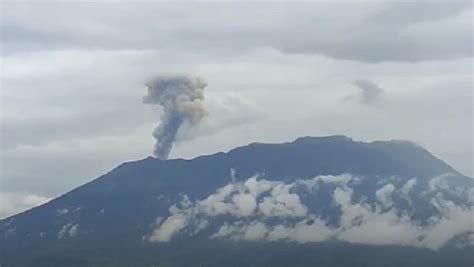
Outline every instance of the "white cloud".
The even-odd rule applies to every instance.
[[[289,185],[279,184],[272,188],[270,196],[264,197],[262,201],[259,204],[259,209],[261,213],[268,217],[303,217],[306,215],[307,211],[306,207],[302,204],[298,195],[294,193],[289,193],[290,188],[294,185],[291,184]]]
[[[415,178],[411,178],[413,179],[408,180],[403,186],[400,190],[403,194],[403,195],[408,196],[411,191],[417,183],[417,179]]]
[[[237,208],[236,214],[237,214],[244,217],[253,214],[257,206],[256,202],[255,197],[250,194],[237,194],[232,197],[233,204],[234,203]]]
[[[225,223],[221,226],[220,226],[219,230],[210,237],[213,238],[227,238],[233,233],[237,231],[236,226],[234,225],[230,225],[226,223]]]
[[[167,242],[176,234],[188,227],[187,232],[194,234],[209,226],[208,220],[221,215],[232,215],[209,237],[221,239],[242,240],[294,241],[302,243],[313,242],[320,242],[333,238],[346,242],[376,245],[406,245],[438,249],[458,235],[467,234],[474,231],[472,221],[474,215],[472,207],[462,207],[443,199],[441,195],[435,194],[431,201],[440,213],[430,218],[426,224],[411,218],[405,212],[393,206],[392,195],[397,194],[408,198],[406,186],[397,190],[393,184],[387,183],[373,192],[378,202],[377,206],[363,201],[353,204],[352,199],[353,191],[347,181],[365,179],[346,174],[341,176],[318,176],[312,179],[296,181],[289,183],[259,180],[257,176],[252,177],[243,182],[231,183],[220,188],[203,200],[191,201],[186,195],[180,203],[170,207],[170,216],[156,228],[149,241]],[[302,185],[314,190],[314,181],[329,181],[336,185],[333,194],[334,203],[342,210],[339,226],[330,225],[316,214],[310,213],[306,203],[302,203],[298,194],[289,192],[294,188]],[[417,179],[412,178],[405,185],[412,187]],[[380,203],[385,208],[380,208]]]
[[[264,111],[258,106],[236,93],[232,93],[222,93],[211,95],[205,97],[204,103],[208,112],[207,116],[202,119],[199,124],[191,126],[187,124],[183,125],[178,132],[176,139],[177,144],[189,141],[194,138],[214,135],[221,131],[228,131],[243,125],[257,123],[263,120],[266,116]]]
[[[395,186],[389,183],[376,191],[375,194],[377,200],[381,203],[383,208],[390,208],[393,204],[392,198],[392,194],[395,190]]]
[[[249,192],[251,194],[255,197],[259,196],[259,195],[272,189],[272,188],[280,183],[276,181],[260,180],[258,180],[258,176],[255,176],[248,179],[244,182],[244,185]]]
[[[315,180],[319,180],[323,182],[324,183],[333,183],[342,185],[346,184],[354,178],[352,175],[346,174],[343,174],[339,175],[323,175],[315,177],[314,181]]]
[[[188,219],[184,215],[180,214],[176,214],[169,217],[162,223],[159,226],[152,234],[149,240],[155,242],[166,242],[170,241],[173,235],[177,233],[185,227]]]
[[[225,201],[225,200],[234,190],[234,184],[230,184],[218,189],[215,194],[212,194],[205,199],[199,202],[201,209],[207,214],[211,216],[219,215],[221,214],[230,213],[234,208],[233,204]]]
[[[453,238],[466,233],[474,233],[474,211],[472,207],[468,208],[457,207],[453,202],[437,199],[438,207],[442,215],[440,218],[433,218],[431,227],[428,228],[426,236],[422,242],[424,246],[433,249],[437,249],[441,247]]]
[[[449,187],[446,179],[453,175],[449,173],[447,173],[435,177],[430,180],[428,186],[429,184],[429,190],[433,192],[437,191],[441,189],[445,190],[449,190]]]
[[[355,204],[351,203],[350,199],[352,191],[346,188],[341,189],[337,188],[335,192],[335,197],[336,201],[341,207],[343,212],[341,221],[343,228],[337,236],[338,239],[349,242],[358,243],[380,245],[384,244],[407,245],[419,246],[434,249],[440,248],[453,238],[461,234],[466,234],[474,231],[473,224],[474,212],[471,208],[464,208],[456,206],[451,202],[436,198],[435,200],[438,204],[441,217],[432,217],[428,225],[422,226],[419,222],[413,221],[405,214],[397,214],[397,211],[393,209],[386,212],[381,212],[373,209],[367,205]]]
[[[33,207],[38,206],[47,202],[51,200],[51,199],[47,197],[30,194],[15,192],[0,192],[0,219],[2,219],[15,214],[29,209]]]
[[[314,242],[320,242],[326,240],[335,234],[335,230],[327,226],[324,221],[322,221],[317,218],[308,218],[307,220],[303,220],[297,223],[293,226],[278,225],[274,227],[268,235],[268,241],[274,241],[283,240],[296,241],[301,243]]]
[[[268,228],[264,223],[260,222],[253,222],[245,223],[241,221],[237,221],[236,223],[230,224],[225,223],[220,227],[218,231],[211,236],[211,238],[220,239],[230,239],[235,241],[240,240],[253,241],[264,240],[268,232]]]
[[[196,217],[196,215],[203,215],[211,217],[222,215],[231,215],[237,218],[257,216],[261,215],[273,217],[303,217],[306,213],[306,209],[302,204],[296,194],[289,193],[289,188],[295,185],[286,185],[280,182],[275,182],[264,180],[258,180],[258,176],[254,176],[243,182],[234,183],[230,183],[218,189],[214,193],[199,201],[192,203],[186,195],[181,202],[170,207],[170,212],[172,215],[159,225],[150,237],[150,241],[166,242],[170,240],[172,236],[185,228],[188,224],[190,219]],[[252,238],[263,227],[260,223],[240,230],[234,225],[223,225],[215,236],[220,237],[229,235],[229,232],[237,232],[247,236],[244,238]],[[257,204],[257,198],[265,193],[269,194]]]
[[[337,236],[339,240],[356,243],[379,245],[395,244],[404,245],[413,245],[420,233],[420,228],[412,224],[410,220],[405,215],[399,216],[392,210],[385,212],[374,211],[370,206],[351,202],[352,189],[344,188],[337,188],[334,193],[335,200],[340,206],[342,210],[341,227]]]
[[[263,240],[268,230],[265,224],[261,222],[256,222],[246,226],[242,238],[245,240],[251,240],[249,241],[257,240]]]
[[[63,226],[60,230],[57,235],[57,238],[60,239],[66,237],[75,237],[77,234],[79,226],[78,224],[68,223],[64,225]]]

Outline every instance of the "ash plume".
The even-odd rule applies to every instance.
[[[384,90],[382,89],[374,83],[370,81],[366,80],[358,80],[353,83],[353,84],[359,88],[361,90],[360,101],[363,104],[370,105],[375,103],[384,94]]]
[[[186,123],[193,125],[199,122],[207,113],[203,103],[204,97],[204,89],[207,84],[200,78],[180,75],[174,76],[164,76],[156,77],[145,85],[148,87],[147,95],[143,96],[143,103],[148,104],[157,104],[163,107],[163,113],[160,120],[160,124],[153,132],[156,142],[153,153],[157,158],[165,160],[167,159],[171,150],[180,126]]]

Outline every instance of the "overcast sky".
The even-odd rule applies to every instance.
[[[252,142],[285,142],[305,135],[319,136],[341,134],[363,141],[405,139],[416,142],[466,175],[473,176],[473,60],[473,7],[471,1],[335,1],[304,3],[175,3],[99,1],[52,1],[2,2],[1,27],[1,147],[0,218],[64,193],[108,171],[122,162],[141,159],[152,154],[154,140],[151,134],[161,114],[159,107],[141,104],[146,93],[145,82],[155,75],[179,73],[202,77],[208,84],[205,90],[208,115],[197,128],[179,134],[180,139],[170,156],[189,158],[199,155],[223,151]]]

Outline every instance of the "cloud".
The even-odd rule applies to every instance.
[[[205,104],[208,110],[207,116],[203,118],[199,124],[190,126],[186,124],[182,126],[182,130],[177,132],[177,142],[180,143],[186,142],[193,138],[211,136],[221,131],[225,131],[248,124],[254,124],[262,121],[266,116],[265,112],[258,106],[236,93],[232,93],[222,93],[208,97],[205,101]]]
[[[324,183],[332,183],[339,184],[343,185],[346,184],[354,178],[354,177],[348,174],[344,174],[340,175],[323,175],[315,177]]]
[[[456,205],[437,193],[426,199],[438,212],[424,222],[408,215],[413,206],[403,210],[393,204],[392,195],[407,197],[406,185],[412,186],[414,178],[407,181],[399,190],[391,183],[386,182],[372,192],[377,202],[373,203],[367,202],[370,192],[366,192],[366,198],[357,202],[353,201],[354,186],[371,178],[359,177],[347,174],[339,176],[317,176],[312,179],[298,180],[288,183],[262,180],[255,176],[242,182],[230,183],[220,188],[203,200],[192,201],[185,194],[182,201],[170,207],[170,216],[154,230],[149,241],[168,242],[178,233],[196,233],[211,227],[212,217],[226,218],[209,238],[254,241],[295,241],[300,243],[321,242],[331,239],[354,243],[377,245],[406,245],[437,250],[442,247],[454,238],[474,232],[472,225],[473,210],[471,203],[466,206]],[[338,223],[334,224],[322,219],[322,214],[313,211],[314,200],[302,202],[300,197],[308,193],[317,196],[319,188],[316,183],[324,183],[329,186],[334,205],[332,209],[340,209],[341,214]],[[308,191],[295,191],[302,186],[306,187]]]
[[[377,245],[387,245],[391,244],[402,245],[415,245],[421,233],[421,228],[414,223],[405,215],[399,216],[395,211],[391,210],[387,212],[381,212],[375,211],[369,206],[365,204],[351,203],[352,190],[347,188],[337,188],[334,192],[334,197],[336,202],[342,209],[341,227],[340,232],[336,237],[340,240],[352,243],[357,243]],[[381,192],[389,192],[393,186],[385,187]],[[383,198],[386,201],[384,193]]]
[[[76,236],[78,231],[79,225],[77,224],[68,223],[61,228],[57,235],[58,240],[59,239],[67,237],[74,237]]]
[[[246,224],[242,222],[237,222],[231,225],[227,224],[222,225],[216,233],[210,237],[218,239],[223,238],[228,238],[237,241],[237,240],[256,241],[264,239],[268,232],[268,228],[264,223],[260,222],[253,222]]]
[[[254,176],[243,182],[235,183],[230,183],[218,189],[212,194],[201,200],[192,203],[186,195],[180,203],[171,206],[169,211],[172,215],[163,222],[159,224],[149,239],[150,241],[165,242],[169,241],[173,235],[181,231],[190,223],[191,219],[201,215],[209,217],[214,217],[222,215],[230,215],[236,218],[247,218],[261,214],[272,217],[300,217],[305,215],[306,209],[301,203],[297,195],[289,193],[290,186],[284,184],[280,182],[275,182],[264,180],[258,180],[258,176]],[[225,236],[235,232],[241,233],[247,237],[244,238],[251,238],[257,236],[256,232],[262,228],[261,223],[240,229],[235,225],[223,225],[215,237]],[[257,199],[266,194],[264,199],[257,204]]]
[[[280,184],[273,187],[270,196],[264,197],[259,206],[261,213],[268,217],[303,217],[306,215],[307,211],[306,207],[302,204],[298,195],[294,193],[290,193],[289,191],[292,185],[284,185]]]
[[[233,202],[237,208],[237,209],[236,213],[243,217],[248,216],[254,213],[254,212],[257,207],[255,197],[250,194],[237,194],[232,197]]]
[[[183,215],[179,214],[168,217],[163,223],[159,224],[159,228],[153,232],[152,236],[150,237],[150,241],[159,242],[166,242],[170,241],[172,236],[177,233],[185,227],[187,223],[187,218]]]
[[[362,104],[368,105],[372,105],[376,103],[380,100],[384,93],[384,90],[383,90],[374,83],[370,81],[364,80],[358,80],[354,82],[355,87],[356,86],[360,89],[360,93],[357,97],[359,102]],[[350,96],[345,98],[346,99],[348,100],[354,97]]]
[[[411,178],[413,179],[408,180],[403,186],[400,190],[404,195],[409,196],[409,194],[414,187],[415,187],[417,183],[417,179],[415,178]]]
[[[7,41],[4,45],[6,53],[47,49],[96,48],[112,50],[127,49],[151,49],[158,47],[168,50],[192,50],[215,55],[233,53],[258,47],[273,47],[287,53],[321,54],[330,57],[368,62],[433,60],[472,56],[469,39],[471,29],[461,22],[468,22],[472,7],[471,1],[458,1],[447,3],[443,1],[394,2],[386,1],[349,3],[344,9],[339,8],[337,3],[316,2],[300,4],[285,3],[278,5],[271,3],[249,4],[223,3],[219,4],[201,3],[188,4],[176,3],[123,3],[118,4],[106,3],[88,5],[77,3],[46,2],[40,4],[7,1],[9,11],[2,19],[2,31]],[[54,23],[49,16],[52,12],[58,15],[55,21],[62,21],[61,26]],[[450,34],[451,39],[443,37],[451,31],[453,22],[458,30]],[[178,14],[186,19],[182,20],[168,14]],[[150,16],[156,20],[154,24],[149,23]],[[129,14],[125,19],[123,13]],[[458,17],[463,18],[459,24]]]
[[[441,247],[453,238],[466,233],[467,232],[474,233],[474,223],[473,225],[474,211],[471,205],[468,209],[457,206],[452,202],[440,199],[437,199],[438,204],[436,205],[443,216],[439,218],[434,218],[426,236],[422,243],[425,246],[432,249],[437,249]]]
[[[390,208],[393,204],[393,202],[391,197],[392,193],[395,191],[395,187],[392,184],[388,183],[381,188],[376,191],[375,194],[377,200],[382,204],[384,208]]]
[[[429,188],[430,191],[435,192],[441,189],[445,190],[449,190],[449,186],[447,182],[447,179],[453,175],[449,173],[445,173],[447,174],[442,174],[438,176],[434,177],[430,180],[428,184]]]
[[[0,192],[0,220],[10,216],[29,209],[34,207],[45,203],[51,200],[51,199],[47,197],[24,193],[18,192]]]
[[[149,238],[150,241],[155,242],[167,242],[171,240],[172,236],[179,232],[187,226],[190,222],[192,218],[194,212],[191,208],[191,203],[188,197],[184,195],[183,199],[178,203],[172,205],[169,209],[170,214],[172,215],[163,220],[164,219],[160,217],[155,220],[155,223],[157,227]]]
[[[293,226],[278,225],[272,228],[271,232],[268,235],[268,240],[271,241],[287,240],[288,241],[296,241],[300,243],[315,242],[321,242],[327,240],[335,234],[334,230],[327,226],[325,222],[317,218],[310,217],[297,223]]]

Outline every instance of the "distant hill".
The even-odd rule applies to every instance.
[[[474,229],[473,221],[474,179],[464,176],[416,144],[406,141],[357,142],[345,136],[325,137],[304,137],[288,143],[276,144],[255,143],[223,153],[198,157],[192,160],[176,159],[164,161],[150,157],[137,161],[124,163],[106,174],[43,205],[0,221],[0,266],[280,266],[446,266],[450,264],[473,267]]]

